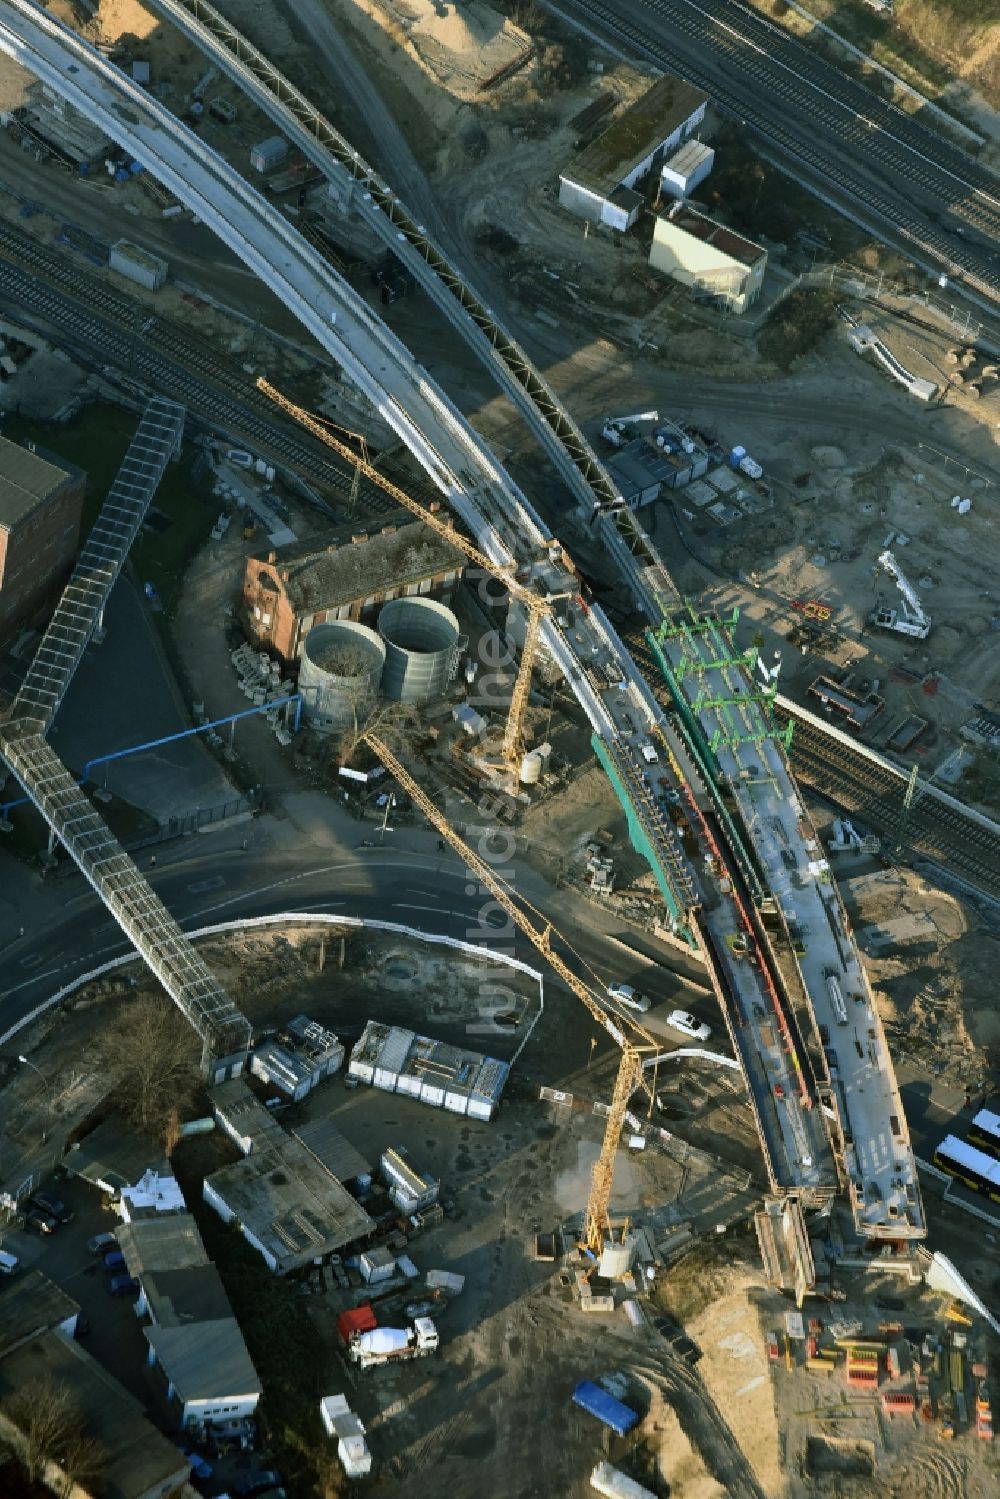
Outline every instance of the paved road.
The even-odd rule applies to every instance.
[[[361,838],[378,837],[371,826],[342,817],[351,842],[333,836],[321,847],[300,837],[297,828],[270,817],[224,827],[159,849],[155,869],[145,854],[139,863],[174,916],[186,928],[285,911],[328,913],[399,922],[426,932],[498,948],[544,970],[533,947],[519,935],[513,941],[505,917],[469,883],[466,870],[453,856],[437,853],[435,836],[415,829],[397,830],[392,848],[359,848]],[[73,978],[129,950],[129,944],[80,876],[71,872],[43,886],[0,848],[0,1019],[0,1035]],[[579,956],[565,956],[591,980],[633,982],[667,1009],[680,1004],[714,1023],[714,1000],[704,991],[697,962],[636,932],[570,892],[551,890],[535,871],[519,865],[513,883],[533,904],[549,912]],[[580,1049],[590,1030],[584,1023],[567,1036],[567,1067],[587,1061]],[[653,1015],[666,1046],[681,1043]]]
[[[891,238],[913,250],[919,260],[945,268],[994,303],[1000,302],[1000,263],[995,252],[1000,223],[1000,181],[957,146],[884,100],[759,14],[734,0],[553,0],[549,8],[661,68],[681,74],[710,93],[717,107],[747,126],[778,156],[870,225],[887,228]]]

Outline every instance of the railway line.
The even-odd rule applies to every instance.
[[[563,597],[575,580],[567,559],[527,498],[440,388],[370,308],[231,166],[197,140],[168,110],[30,0],[0,0],[0,48],[17,58],[136,154],[258,274],[379,409],[496,567],[521,565],[549,597]],[[542,620],[539,634],[591,722],[593,745],[616,785],[638,847],[644,849],[671,911],[671,881],[657,872],[663,860],[658,826],[642,824],[636,815],[649,787],[670,787],[688,802],[687,822],[698,853],[690,856],[713,890],[698,912],[673,910],[677,935],[699,945],[691,930],[693,916],[711,933],[711,950],[700,944],[712,975],[724,968],[717,985],[724,1016],[738,1009],[757,1068],[767,1083],[765,1110],[756,1091],[751,1095],[770,1180],[809,1194],[836,1190],[835,1150],[850,1159],[852,1172],[879,1188],[867,1197],[857,1188],[852,1203],[858,1231],[897,1241],[921,1237],[925,1231],[905,1126],[888,1152],[888,1120],[903,1121],[891,1063],[874,1011],[868,1016],[871,1047],[845,1069],[851,1097],[831,1116],[842,1135],[831,1139],[789,1026],[779,973],[764,953],[762,927],[729,876],[729,861],[670,747],[670,728],[599,604],[580,607],[567,627],[553,615]],[[754,748],[770,758],[775,814],[787,859],[777,858],[776,834],[761,842],[762,858],[792,902],[824,909],[809,951],[809,997],[822,1021],[830,1010],[816,964],[831,964],[864,997],[865,981],[841,911],[810,875],[806,847],[789,812],[795,799],[786,768],[767,742]],[[673,651],[682,632],[695,641],[700,622],[670,624],[656,590],[671,585],[653,547],[644,539],[636,555],[626,554],[637,576],[636,591],[654,597],[650,617],[662,620]],[[618,666],[619,685],[599,693],[589,682],[585,668],[612,661]],[[667,761],[640,753],[650,728],[662,731]],[[720,663],[705,658],[702,669],[716,691]],[[788,1047],[776,1045],[766,1017],[774,1018]],[[29,763],[24,770],[29,793],[35,772]],[[905,1177],[911,1193],[901,1205]],[[789,867],[801,881],[793,888]]]
[[[894,845],[901,840],[911,854],[946,868],[989,899],[1000,903],[1000,836],[957,805],[918,788],[908,813],[903,808],[908,779],[903,773],[869,758],[860,747],[855,749],[779,706],[776,715],[780,724],[794,716],[795,729],[788,758],[795,778],[836,806],[859,816],[863,823]],[[672,709],[672,701],[643,634],[633,631],[622,636],[662,707]]]
[[[185,404],[201,422],[236,443],[246,442],[267,458],[311,477],[346,500],[350,497],[352,474],[329,459],[329,450],[291,426],[274,420],[275,407],[233,361],[219,359],[211,345],[186,328],[149,311],[143,304],[116,291],[57,252],[0,222],[0,304],[6,302],[13,317],[26,310],[63,336],[71,335],[78,349],[93,363],[95,356],[132,374],[137,380]],[[383,492],[363,480],[359,495],[359,510],[382,515],[393,508]]]
[[[789,758],[797,778],[858,816],[867,825],[894,844],[900,840],[912,854],[947,868],[992,900],[1000,902],[1000,837],[952,804],[918,790],[908,813],[903,804],[908,780],[900,773],[884,768],[809,725],[797,720]]]
[[[910,249],[932,257],[935,265],[993,304],[1000,302],[1000,264],[994,254],[965,237],[964,225],[993,243],[1000,239],[1000,182],[965,153],[853,80],[752,11],[727,0],[642,0],[619,9],[615,0],[557,0],[552,8],[569,17],[588,20],[641,56],[707,90],[717,108],[750,127],[781,154],[857,206],[864,221],[881,230],[888,225]],[[944,215],[960,221],[950,230]],[[931,200],[921,211],[920,198]]]

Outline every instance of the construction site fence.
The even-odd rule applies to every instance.
[[[313,912],[305,913],[290,911],[211,924],[185,931],[184,935],[191,941],[206,937],[243,932],[273,926],[307,926],[386,931],[427,944],[463,951],[481,961],[483,949],[459,939],[429,933],[403,924]],[[0,1034],[0,1048],[40,1017],[85,986],[131,963],[143,961],[137,951],[129,951],[73,979]],[[521,960],[503,953],[490,951],[489,962],[509,967],[536,981],[539,989],[539,1008],[511,1061],[511,1067],[516,1062],[544,1008],[544,975]]]

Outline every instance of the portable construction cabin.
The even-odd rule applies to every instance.
[[[691,138],[662,165],[661,182],[663,192],[675,198],[686,198],[709,174],[714,163],[714,148]]]
[[[414,1213],[436,1202],[439,1196],[440,1185],[437,1179],[419,1170],[407,1151],[401,1147],[387,1149],[382,1155],[380,1163],[381,1174],[394,1203],[405,1213]]]
[[[253,146],[250,153],[250,165],[256,171],[262,174],[268,173],[284,163],[288,154],[288,143],[281,135],[275,135]]]
[[[608,1463],[601,1461],[592,1471],[590,1481],[592,1488],[607,1499],[655,1499],[655,1495],[648,1488],[625,1475]]]
[[[359,1271],[366,1284],[373,1284],[393,1278],[396,1267],[396,1261],[392,1254],[382,1246],[363,1251],[359,1258]]]

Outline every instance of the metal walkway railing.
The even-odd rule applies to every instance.
[[[106,602],[170,458],[179,454],[183,433],[184,407],[157,397],[147,407],[119,471],[89,535],[13,705],[10,719],[30,722],[34,734],[46,733],[95,630],[100,626]]]
[[[146,410],[13,705],[11,719],[0,727],[0,754],[94,890],[202,1040],[204,1070],[209,1073],[215,1060],[247,1052],[252,1034],[250,1026],[125,852],[44,737],[103,613],[109,595],[170,458],[180,452],[185,412],[183,406],[155,397]]]
[[[214,1059],[247,1051],[252,1029],[133,863],[44,738],[26,721],[5,726],[0,739],[0,751],[31,799],[109,911],[203,1041],[206,1057]]]

